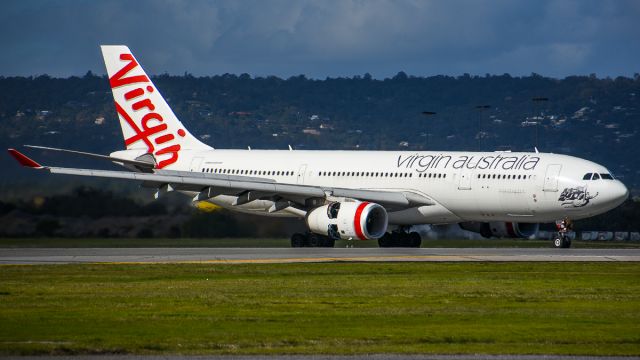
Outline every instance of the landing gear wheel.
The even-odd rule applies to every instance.
[[[390,233],[385,233],[382,237],[378,239],[378,243],[379,247],[383,248],[394,247],[410,247],[419,248],[421,245],[421,237],[417,232],[413,232],[409,233],[399,231],[395,231]]]
[[[331,238],[327,237],[326,237],[322,245],[323,247],[332,248],[335,246],[335,240]]]
[[[383,248],[387,248],[392,246],[393,244],[392,238],[390,233],[385,233],[382,237],[378,239],[378,243],[379,247]]]
[[[421,238],[418,232],[410,232],[408,235],[408,247],[420,248],[421,244]]]
[[[307,235],[308,243],[308,247],[320,247],[323,242],[321,238],[315,234],[309,234]]]
[[[566,236],[556,236],[553,242],[553,246],[556,248],[570,248],[571,246],[571,239]]]
[[[295,248],[304,247],[305,245],[306,240],[306,236],[302,234],[298,233],[294,233],[291,237],[291,247]]]
[[[321,235],[311,233],[305,234],[298,233],[294,233],[291,237],[291,247],[295,248],[302,247],[335,247],[335,240],[329,237]]]

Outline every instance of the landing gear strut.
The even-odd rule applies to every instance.
[[[572,221],[568,218],[564,218],[564,219],[556,221],[557,234],[554,238],[553,243],[554,248],[571,248],[571,239],[567,235],[568,232],[573,229],[573,225]]]
[[[291,237],[291,247],[297,248],[298,247],[334,247],[336,241],[326,236],[310,233],[310,232],[305,234],[299,233],[294,233]]]
[[[408,247],[419,248],[421,245],[421,239],[420,235],[416,232],[395,231],[390,233],[388,232],[378,240],[379,247],[383,248],[392,247]]]

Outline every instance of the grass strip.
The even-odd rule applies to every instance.
[[[640,266],[635,263],[340,263],[318,264],[207,265],[201,264],[0,266],[0,355],[45,354],[103,354],[122,353],[145,354],[356,354],[387,353],[640,355]]]

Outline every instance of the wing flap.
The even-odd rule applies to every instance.
[[[216,189],[221,194],[231,194],[236,195],[244,191],[252,191],[269,194],[276,194],[286,198],[293,197],[298,198],[325,198],[329,196],[350,198],[374,202],[393,207],[427,206],[436,204],[431,200],[418,194],[407,192],[336,188],[328,188],[306,185],[276,183],[271,180],[267,181],[260,181],[255,178],[236,176],[219,175],[215,176],[204,176],[200,173],[180,172],[175,172],[171,175],[161,173],[139,173],[119,171],[51,167],[47,169],[52,173],[84,176],[123,179],[141,181],[148,187],[159,187],[168,183],[173,189],[197,192],[199,193],[209,187]]]

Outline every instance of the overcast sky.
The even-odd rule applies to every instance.
[[[399,71],[418,76],[474,74],[498,74],[527,75],[533,72],[552,77],[595,73],[599,76],[632,76],[640,71],[640,0],[546,0],[390,1],[327,0],[311,1],[197,1],[152,0],[120,1],[58,1],[4,0],[0,4],[0,76],[48,74],[54,76],[84,75],[89,69],[99,74],[105,74],[99,44],[127,44],[149,73],[209,75],[228,73],[248,73],[254,76],[274,75],[284,77],[301,74],[314,78],[361,75],[368,72],[376,78],[390,77]]]

